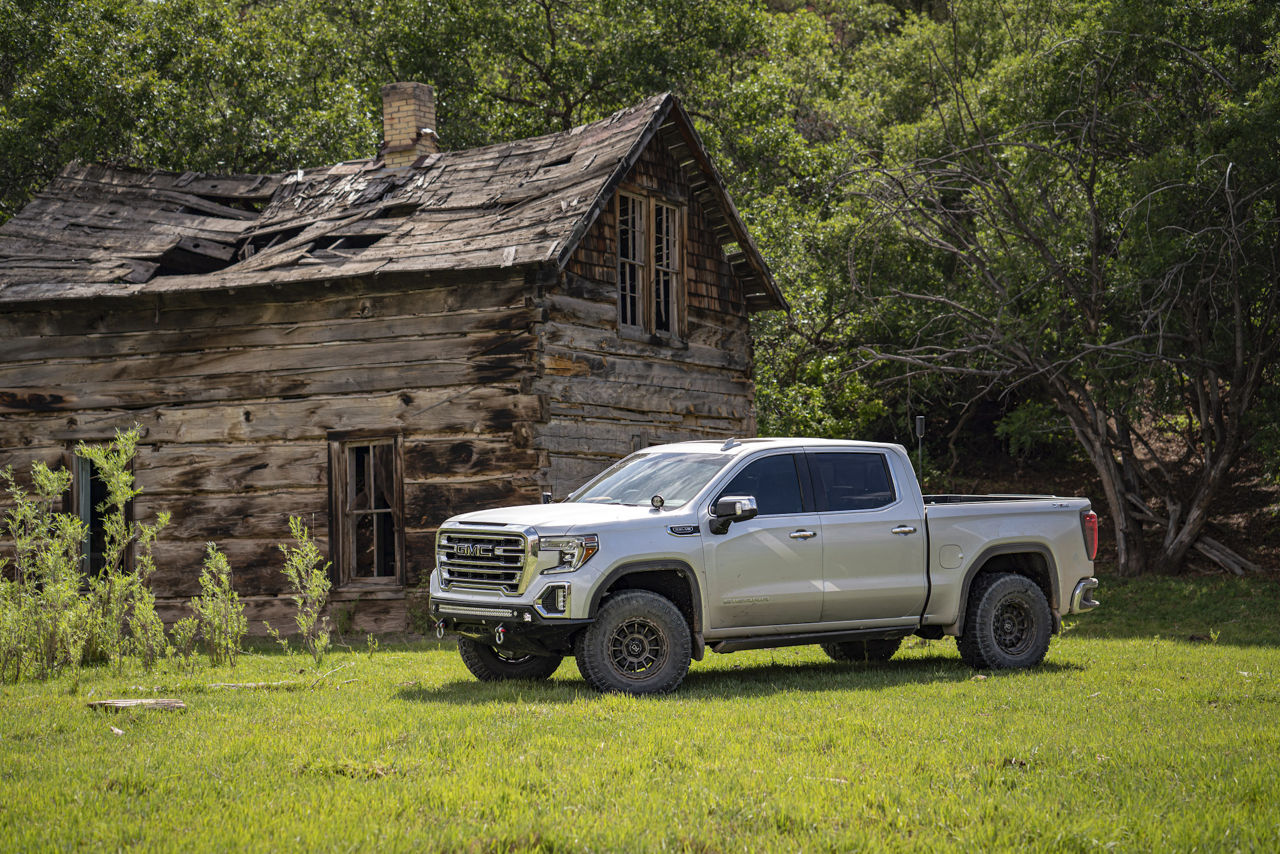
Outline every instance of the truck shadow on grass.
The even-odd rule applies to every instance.
[[[975,671],[954,657],[939,655],[898,660],[880,664],[852,665],[832,662],[780,663],[758,663],[703,669],[696,664],[675,693],[656,697],[654,701],[688,699],[728,699],[770,695],[785,692],[817,692],[891,689],[908,685],[952,683],[981,679],[1057,675],[1087,670],[1079,664],[1048,661],[1031,670]],[[449,682],[437,687],[416,686],[401,688],[394,697],[411,702],[466,704],[487,704],[497,702],[565,703],[603,697],[574,676],[574,663],[567,659],[554,679],[546,682],[508,682],[486,683],[466,679]]]

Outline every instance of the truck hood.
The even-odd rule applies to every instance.
[[[471,512],[451,517],[445,524],[473,524],[480,523],[512,525],[556,533],[586,532],[616,523],[632,523],[642,520],[650,520],[655,525],[678,524],[685,515],[685,506],[672,511],[659,511],[649,506],[578,503],[554,503],[514,506]]]

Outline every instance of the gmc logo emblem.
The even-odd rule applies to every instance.
[[[493,547],[488,545],[460,543],[454,546],[454,552],[456,556],[465,557],[493,557]]]

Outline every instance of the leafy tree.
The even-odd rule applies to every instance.
[[[881,312],[900,312],[905,303],[924,308],[928,317],[909,346],[879,346],[874,354],[914,370],[976,377],[995,387],[1033,386],[1059,409],[1099,473],[1116,528],[1121,572],[1180,571],[1191,549],[1236,573],[1257,567],[1208,535],[1214,509],[1252,435],[1267,428],[1252,413],[1275,374],[1280,337],[1277,295],[1280,172],[1273,129],[1280,107],[1275,64],[1280,21],[1274,8],[1241,3],[1218,4],[1210,15],[1175,6],[1119,2],[1090,4],[1093,14],[1078,19],[1079,5],[1055,5],[1053,20],[980,74],[966,76],[983,51],[981,23],[957,17],[922,44],[931,64],[932,112],[894,132],[886,155],[868,164],[860,192],[908,237],[951,261],[952,267],[936,289],[877,282],[874,295]],[[1147,527],[1162,531],[1161,541],[1148,556],[1144,534]]]

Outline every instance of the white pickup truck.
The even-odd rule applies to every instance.
[[[1092,572],[1098,537],[1097,519],[1087,499],[1012,495],[922,495],[907,453],[900,445],[848,441],[774,438],[691,442],[651,447],[626,457],[558,503],[499,508],[453,516],[438,529],[430,605],[438,633],[454,632],[466,667],[480,680],[547,678],[572,654],[584,679],[598,690],[642,694],[672,691],[708,648],[717,653],[816,643],[837,661],[888,660],[905,636],[956,637],[962,659],[977,668],[1029,667],[1041,662],[1063,615],[1096,608]]]

